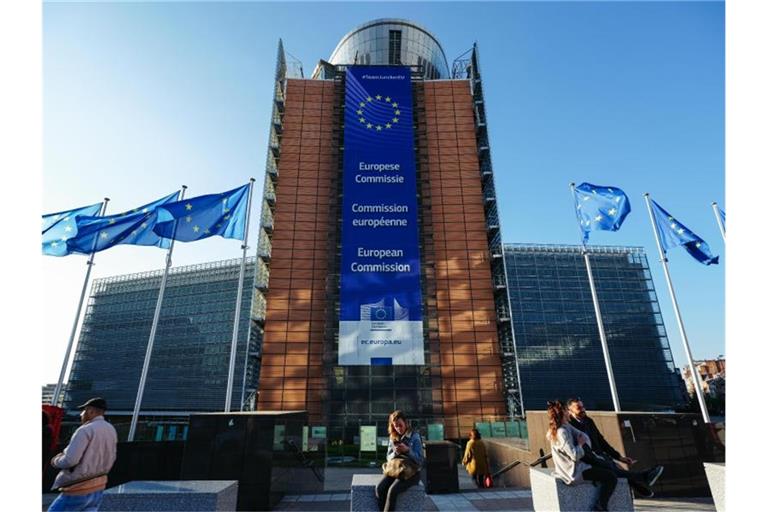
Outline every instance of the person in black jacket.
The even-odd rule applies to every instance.
[[[653,492],[651,488],[663,472],[663,466],[658,465],[651,469],[641,472],[627,471],[618,466],[615,461],[619,461],[630,467],[638,461],[626,456],[623,456],[607,442],[600,432],[592,419],[588,417],[582,401],[577,398],[570,398],[567,403],[571,425],[589,436],[591,443],[591,448],[585,455],[582,460],[590,465],[603,467],[611,470],[620,478],[626,478],[631,487],[642,497],[653,497]]]

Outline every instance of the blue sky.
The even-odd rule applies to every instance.
[[[255,176],[260,196],[268,135],[276,46],[279,37],[309,75],[318,59],[328,57],[341,37],[358,24],[379,17],[409,18],[427,27],[441,42],[450,62],[477,42],[480,50],[492,154],[505,242],[577,243],[579,239],[568,185],[570,181],[619,186],[628,193],[634,209],[618,233],[598,232],[592,238],[594,244],[639,245],[646,248],[677,366],[686,364],[642,196],[645,191],[707,242],[724,263],[724,246],[709,205],[714,199],[724,206],[724,4],[720,2],[642,3],[311,3],[195,3],[45,4],[43,15],[43,74],[44,114],[43,211],[50,212],[93,203],[108,195],[112,214],[164,196],[186,183],[189,196],[229,190]],[[670,254],[670,268],[695,358],[724,354],[724,265],[704,267],[679,249]],[[42,258],[42,281],[58,284],[41,298],[50,318],[42,328],[49,359],[41,365],[40,381],[55,382],[67,340],[85,270],[84,257]],[[125,246],[97,254],[94,278],[162,268],[165,253],[157,249]],[[238,242],[216,238],[192,244],[177,244],[174,266],[239,256]],[[251,218],[258,226],[258,207]]]

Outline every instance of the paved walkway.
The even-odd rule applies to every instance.
[[[464,491],[459,493],[427,495],[425,511],[506,511],[515,512],[519,511],[532,512],[531,490],[527,489],[507,488]],[[348,492],[328,492],[319,494],[286,495],[273,510],[282,511],[309,512],[348,512],[350,508],[350,497]],[[634,500],[636,512],[715,512],[714,504],[710,498],[664,498],[666,499]],[[57,495],[50,493],[43,495],[43,512]]]
[[[464,491],[459,493],[427,495],[425,511],[524,511],[533,512],[531,493],[529,489],[498,488],[498,489]],[[274,509],[279,511],[314,512],[348,511],[350,507],[349,493],[332,492],[312,495],[286,495]],[[640,512],[715,512],[715,506],[710,498],[666,498],[665,499],[635,500],[635,511]]]
[[[345,492],[350,489],[352,480],[354,474],[381,474],[381,467],[367,468],[349,468],[327,467],[324,472],[324,492]],[[471,490],[477,489],[477,487],[463,467],[459,466],[458,471],[458,479],[460,491]]]

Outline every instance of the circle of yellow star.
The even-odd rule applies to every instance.
[[[388,96],[384,97],[379,94],[372,96],[367,96],[364,101],[359,102],[359,108],[355,110],[359,122],[367,128],[380,133],[384,128],[391,129],[394,124],[398,123],[401,115],[401,111],[398,107],[398,103],[392,101],[392,98]],[[393,116],[388,122],[380,124],[376,124],[369,121],[365,115],[365,108],[369,103],[373,104],[380,101],[384,105],[390,105],[393,110]]]

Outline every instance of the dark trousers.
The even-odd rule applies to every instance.
[[[600,484],[598,502],[606,511],[608,508],[608,503],[614,491],[617,484],[617,477],[615,473],[608,469],[598,466],[593,466],[583,471],[582,475],[585,480],[592,481]]]
[[[612,459],[599,457],[591,452],[587,452],[581,460],[594,468],[601,469],[598,473],[598,479],[594,480],[587,477],[585,470],[584,478],[588,480],[599,481],[603,482],[599,478],[606,478],[602,475],[603,471],[607,471],[613,474],[615,478],[626,478],[630,486],[634,489],[640,490],[643,494],[647,494],[649,490],[646,482],[645,473],[625,470],[617,465]],[[609,499],[617,483],[614,483],[611,488],[611,493],[607,494]]]
[[[375,494],[378,501],[379,510],[385,512],[394,511],[396,503],[397,495],[403,492],[412,486],[418,484],[420,478],[420,474],[418,471],[414,476],[407,480],[402,480],[384,475],[381,481],[376,485]]]

